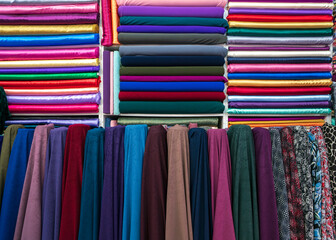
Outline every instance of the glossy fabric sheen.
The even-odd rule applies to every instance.
[[[98,111],[98,105],[96,104],[78,104],[64,105],[59,104],[55,105],[9,105],[9,109],[11,113],[97,113]]]
[[[28,68],[35,67],[59,67],[66,66],[70,67],[75,66],[98,66],[99,64],[99,59],[95,58],[97,59],[77,59],[71,60],[73,59],[61,60],[39,60],[19,61],[0,61],[0,68],[13,68],[24,67]]]
[[[30,68],[32,67],[8,68],[9,67],[4,68],[0,68],[0,74],[52,74],[63,73],[61,74],[70,73],[77,73],[94,72],[98,72],[100,68],[99,65],[97,66],[85,66],[65,67],[50,67],[40,68],[36,67]]]
[[[119,6],[170,6],[176,6],[181,7],[185,6],[196,7],[223,7],[225,6],[227,1],[225,0],[185,0],[182,2],[178,0],[168,0],[163,3],[161,0],[117,0],[118,7]]]
[[[98,93],[100,88],[96,87],[92,87],[90,88],[75,88],[55,89],[49,89],[51,88],[43,89],[15,89],[17,88],[11,89],[6,89],[5,91],[7,95],[60,95],[79,94]]]
[[[326,87],[331,86],[332,82],[330,79],[317,79],[315,80],[231,80],[228,82],[228,86],[243,87]]]
[[[247,72],[301,72],[327,72],[332,70],[332,68],[331,64],[327,64],[321,63],[323,64],[232,64],[228,65],[228,72],[232,73]]]
[[[46,86],[51,87],[61,87],[59,88],[66,87],[98,87],[100,82],[100,81],[99,77],[95,79],[87,79],[69,80],[65,80],[37,81],[2,81],[0,82],[0,86],[10,88],[15,88],[13,87],[22,88],[45,88]]]
[[[91,119],[81,119],[77,120],[67,119],[61,120],[63,119],[42,119],[44,120],[39,119],[25,120],[26,119],[18,120],[12,120],[6,121],[6,125],[18,124],[19,123],[25,125],[32,125],[51,124],[63,126],[67,126],[75,124],[85,124],[93,127],[97,127],[99,126],[99,122],[98,118],[93,118]]]
[[[279,123],[265,124],[267,123],[263,124],[257,124],[253,122],[252,122],[248,124],[251,128],[258,127],[263,127],[267,128],[274,127],[286,127],[290,124],[287,123],[283,124],[284,123]],[[296,124],[294,123],[290,125],[294,125],[303,126],[309,127],[314,126],[321,126],[324,124],[320,123],[308,122],[310,123],[302,123]],[[228,126],[231,127],[231,125]]]
[[[124,66],[223,66],[225,62],[224,58],[221,56],[123,56],[121,59],[121,64]]]
[[[292,109],[237,109],[231,108],[227,110],[229,114],[295,114],[322,114],[327,115],[331,113],[331,109],[327,108],[310,108],[296,109],[290,108]]]
[[[304,22],[304,24],[301,23],[303,22],[254,22],[234,21],[230,21],[229,24],[230,28],[243,28],[241,27],[250,28],[260,28],[281,29],[315,29],[328,28],[332,28],[334,24],[330,21],[331,22]]]
[[[326,118],[323,116],[310,116],[292,117],[243,117],[237,116],[239,117],[230,117],[227,119],[231,122],[238,121],[257,121],[255,122],[262,121],[288,121],[293,120],[291,121],[300,120],[317,120],[321,119],[323,120]]]
[[[284,37],[284,36],[289,37],[298,37],[303,36],[301,37],[318,36],[331,36],[333,32],[331,28],[319,29],[274,29],[252,28],[248,28],[244,25],[243,27],[239,28],[230,28],[228,31],[228,36],[253,36],[260,37],[264,36],[271,37],[275,37],[279,36]]]
[[[96,0],[0,0],[0,5],[10,5],[8,4],[17,5],[24,5],[33,4],[31,5],[37,4],[35,5],[44,4],[61,4],[68,3],[66,4],[81,3],[95,3],[98,1]]]
[[[254,51],[327,51],[330,49],[329,46],[319,45],[292,45],[288,46],[276,45],[251,45],[253,46],[248,45],[244,46],[238,45],[230,45],[229,47],[230,51],[243,51],[247,50]]]
[[[169,26],[149,25],[123,25],[118,27],[118,32],[143,33],[208,33],[221,34],[225,34],[226,30],[226,29],[221,27],[205,26]]]
[[[233,50],[228,52],[228,57],[331,57],[331,55],[330,51],[318,51],[314,50],[310,51],[252,51],[254,50],[250,51],[247,48],[246,51],[233,51]]]
[[[206,81],[213,82],[227,82],[227,79],[223,76],[120,76],[120,81],[129,82],[208,82]]]
[[[250,37],[232,36],[228,36],[227,39],[228,44],[265,44],[274,45],[278,44],[289,45],[297,44],[306,45],[327,45],[332,43],[334,39],[330,36],[331,37],[285,37],[281,38],[275,37]]]
[[[74,104],[89,103],[93,103],[100,104],[101,95],[98,93],[95,94],[87,94],[75,95],[53,96],[7,96],[8,105],[9,104],[24,104],[22,105],[29,104]]]
[[[103,31],[102,34],[102,38],[101,42],[103,46],[111,46],[112,44],[113,37],[111,36],[113,35],[112,30],[112,20],[111,1],[107,0],[103,0],[101,1],[102,11],[102,27]]]
[[[48,80],[50,79],[55,80],[74,79],[82,79],[97,78],[98,76],[99,75],[95,72],[91,72],[93,73],[76,73],[56,74],[0,74],[0,80],[7,80],[5,81],[14,80]]]
[[[288,3],[284,2],[280,3],[268,2],[229,2],[228,4],[228,8],[255,8],[270,9],[268,8],[275,9],[329,9],[333,10],[333,4],[331,3],[310,3],[312,2],[304,3]]]
[[[200,126],[215,126],[217,127],[219,122],[218,118],[201,117],[201,118],[194,117],[186,118],[174,118],[162,117],[158,118],[146,117],[119,117],[117,121],[118,121],[118,124],[123,125],[145,124],[146,124],[150,126],[153,125],[173,125],[177,124],[186,125],[190,123],[197,123],[199,127]]]
[[[328,94],[332,91],[330,87],[316,87],[294,88],[261,88],[239,87],[229,87],[227,90],[227,94],[230,95],[301,95],[299,94],[306,95],[311,95],[315,94],[317,95]]]
[[[280,15],[332,15],[332,10],[330,9],[291,9],[293,8],[283,9],[269,8],[265,9],[261,8],[251,8],[250,6],[246,8],[230,8],[229,10],[229,14],[255,14]]]
[[[246,101],[247,102],[282,102],[280,101],[289,102],[294,102],[317,101],[330,101],[332,96],[328,95],[303,95],[301,96],[228,96],[228,101],[231,102],[231,101],[240,102]]]
[[[164,92],[175,91],[177,92],[182,91],[207,91],[222,92],[224,89],[224,83],[220,82],[143,82],[145,83],[139,82],[121,82],[120,85],[120,90],[123,91],[160,91]]]
[[[317,102],[230,102],[229,104],[229,108],[279,108],[326,108],[330,107],[330,103],[327,101],[319,101]]]
[[[312,73],[229,73],[228,76],[229,79],[253,79],[260,80],[264,79],[279,80],[295,80],[316,79],[327,79],[332,77],[330,73],[331,72],[316,72]]]
[[[207,67],[202,66],[198,67],[188,66],[186,67],[121,67],[120,70],[120,75],[123,76],[130,76],[134,75],[149,76],[147,75],[153,76],[168,75],[173,76],[177,75],[186,76],[196,75],[195,76],[203,75],[210,76],[223,76],[224,74],[224,69],[223,67],[211,66],[205,66]]]
[[[129,91],[125,92],[121,91],[119,94],[119,99],[122,101],[178,101],[224,101],[225,97],[225,96],[224,92],[165,92],[163,95],[162,92],[134,92],[136,91],[131,92]]]
[[[228,21],[238,21],[267,22],[315,22],[332,21],[332,18],[333,19],[331,15],[324,15],[306,16],[298,15],[294,16],[288,15],[280,15],[282,16],[274,15],[267,15],[265,14],[261,15],[257,15],[237,14],[230,14],[227,18]]]
[[[331,63],[332,59],[333,58],[327,57],[296,57],[276,58],[271,58],[263,57],[259,58],[253,57],[228,57],[227,60],[228,63],[247,63],[251,64],[260,63]]]

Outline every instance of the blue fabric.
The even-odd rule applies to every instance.
[[[224,83],[222,82],[120,82],[120,90],[123,91],[161,91],[165,92],[176,91],[207,91],[222,92],[224,89]]]
[[[312,72],[310,73],[228,73],[228,79],[253,79],[260,80],[258,79],[281,80],[295,80],[316,79],[328,79],[332,78],[332,76],[330,72]]]
[[[140,222],[141,200],[141,191],[142,169],[143,159],[145,148],[145,144],[147,136],[148,129],[147,125],[130,125],[125,127],[124,150],[125,148],[124,170],[124,200],[123,219],[122,240],[140,240]]]
[[[228,63],[253,63],[251,64],[260,63],[330,63],[333,59],[329,57],[281,57],[277,58],[271,57],[273,58],[263,57],[228,57],[227,59]]]
[[[3,141],[3,137],[5,136],[1,135],[0,136],[0,153],[1,155],[1,150]]]
[[[28,160],[29,156],[34,133],[34,129],[19,129],[14,142],[11,153],[7,170],[7,173],[2,202],[0,220],[0,235],[2,240],[12,240],[14,236],[18,212],[20,204],[22,190],[24,182]]]
[[[289,96],[242,96],[244,95],[240,96],[234,95],[236,96],[228,96],[228,100],[229,102],[233,101],[250,102],[256,101],[254,102],[283,102],[296,102],[315,101],[330,101],[332,96],[328,95],[309,95]]]
[[[114,53],[113,58],[114,56],[113,63],[113,87],[114,85],[113,92],[113,113],[114,115],[118,115],[120,114],[119,107],[119,102],[120,82],[120,73],[119,71],[121,63],[119,51],[114,51]]]
[[[38,46],[53,46],[76,45],[82,45],[95,44],[99,44],[99,34],[66,34],[64,35],[52,35],[30,36],[0,36],[0,47],[17,47]]]

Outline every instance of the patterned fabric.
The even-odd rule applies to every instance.
[[[321,235],[321,202],[322,190],[322,186],[321,181],[322,183],[321,162],[320,153],[318,147],[318,143],[313,134],[309,132],[308,134],[310,143],[311,143],[311,159],[312,165],[311,164],[312,173],[313,194],[313,199],[314,221],[314,240],[319,240],[322,238]]]
[[[279,230],[279,240],[290,240],[289,212],[288,211],[288,198],[286,184],[285,173],[282,155],[281,143],[280,130],[275,128],[270,130],[272,145],[272,161],[274,184],[276,196],[277,209]]]
[[[310,127],[310,131],[314,136],[317,141],[321,159],[322,185],[322,197],[321,206],[322,210],[321,221],[321,234],[322,240],[335,240],[335,230],[333,216],[332,196],[330,184],[329,172],[327,152],[325,141],[323,137],[322,131],[320,127]]]
[[[304,240],[305,238],[304,217],[302,209],[301,190],[298,172],[294,150],[293,128],[287,127],[280,130],[281,138],[281,143],[283,158],[288,198],[288,203],[290,226],[290,236],[291,240]]]
[[[294,147],[299,178],[300,182],[301,190],[302,207],[305,218],[305,240],[314,240],[314,226],[313,203],[313,192],[311,170],[311,159],[310,146],[308,134],[305,128],[301,126],[293,126],[294,140]]]

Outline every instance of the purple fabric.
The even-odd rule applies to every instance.
[[[67,126],[75,124],[83,124],[88,125],[94,127],[99,127],[99,119],[97,118],[93,118],[91,119],[80,119],[76,120],[68,119],[45,119],[41,120],[43,119],[21,120],[9,120],[5,122],[6,127],[7,126],[15,124],[30,125],[34,125],[51,124],[63,126]]]
[[[230,8],[229,10],[229,14],[249,14],[247,15],[256,14],[279,15],[332,15],[333,11],[328,9],[316,9],[312,10],[308,9],[297,10],[293,9],[267,9],[247,8]]]
[[[123,200],[124,184],[124,142],[125,126],[118,126],[106,128],[105,135],[104,177],[102,196],[100,226],[99,239],[108,239],[121,240],[122,238],[123,207],[124,198]]]
[[[11,104],[84,104],[93,103],[100,104],[101,97],[99,92],[95,94],[87,94],[75,95],[53,96],[40,96],[34,95],[30,96],[20,95],[7,96],[8,103]]]
[[[110,75],[110,51],[104,51],[103,54],[103,112],[109,114],[110,112],[110,84],[111,80]]]
[[[63,164],[65,144],[67,132],[68,129],[65,127],[61,127],[56,129],[52,129],[50,132],[47,148],[45,166],[45,171],[43,187],[42,206],[42,240],[55,239],[59,239],[59,232],[61,212],[62,181]]]
[[[232,108],[318,108],[329,107],[330,105],[331,104],[327,101],[319,101],[315,102],[229,102],[229,107]]]
[[[124,32],[145,33],[212,33],[225,34],[226,30],[225,28],[220,27],[198,26],[164,26],[144,25],[124,25],[117,28],[118,32]]]
[[[271,138],[270,133],[268,129],[260,128],[254,128],[252,131],[253,133],[255,149],[255,160],[257,181],[258,197],[258,204],[259,220],[260,240],[266,240],[268,239],[279,240],[279,236],[278,221],[277,212],[276,197],[274,185],[272,162],[272,151]]]
[[[145,82],[200,82],[205,81],[218,82],[227,82],[227,78],[220,76],[120,76],[120,81]]]
[[[86,66],[82,67],[66,67],[46,68],[0,68],[0,74],[40,74],[44,73],[48,74],[57,73],[70,73],[89,72],[99,72],[100,67],[98,66]]]
[[[272,51],[301,51],[299,50],[306,51],[320,51],[327,50],[327,52],[330,48],[329,46],[311,47],[294,47],[296,46],[289,47],[291,46],[285,47],[279,47],[265,46],[247,47],[234,47],[230,46],[229,49],[231,51]]]
[[[332,0],[272,0],[272,2],[282,2],[297,3],[301,2],[302,3],[307,3],[307,2],[311,3],[315,2],[313,3],[330,3],[334,1]],[[248,0],[230,0],[230,2],[248,2]],[[253,2],[270,2],[270,0],[253,0]]]
[[[305,116],[301,117],[268,117],[270,118],[264,117],[252,117],[254,118],[229,117],[228,120],[229,122],[246,121],[282,121],[299,120],[310,120],[323,119],[326,117],[320,116]]]
[[[332,81],[336,82],[336,75],[334,74],[333,73],[332,80]]]
[[[118,12],[120,17],[125,16],[146,16],[169,17],[191,17],[222,18],[224,13],[224,9],[220,7],[166,7],[144,6],[122,6],[118,8]]]

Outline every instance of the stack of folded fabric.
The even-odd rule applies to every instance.
[[[109,46],[119,44],[118,37],[117,27],[119,26],[119,23],[118,8],[116,0],[101,0],[102,10],[102,37],[101,44],[104,46]]]
[[[15,115],[23,114],[27,115],[34,114],[42,115],[75,114],[82,115],[97,114],[100,101],[99,85],[100,81],[99,73],[99,8],[97,0],[48,0],[44,1],[34,0],[2,0],[0,9],[0,86],[4,87],[8,100],[10,112]]]
[[[224,92],[224,83],[226,80],[224,76],[224,59],[228,51],[222,46],[190,45],[164,45],[156,46],[152,45],[146,46],[120,46],[119,51],[121,57],[119,105],[120,113],[168,114],[214,114],[223,113],[224,109],[223,102],[225,98]]]
[[[228,56],[228,87],[227,91],[229,104],[229,125],[240,124],[248,124],[256,126],[282,126],[289,123],[298,124],[319,125],[323,124],[323,117],[315,118],[310,118],[311,115],[326,115],[331,113],[331,82],[332,61],[330,51],[330,45],[333,40],[333,20],[332,13],[333,5],[332,0],[279,0],[275,1],[261,0],[248,1],[244,0],[230,0],[228,5],[229,9],[228,19],[230,28],[228,32],[229,51]],[[249,117],[252,115],[265,115],[269,117]],[[283,118],[284,115],[291,115],[291,118]]]

